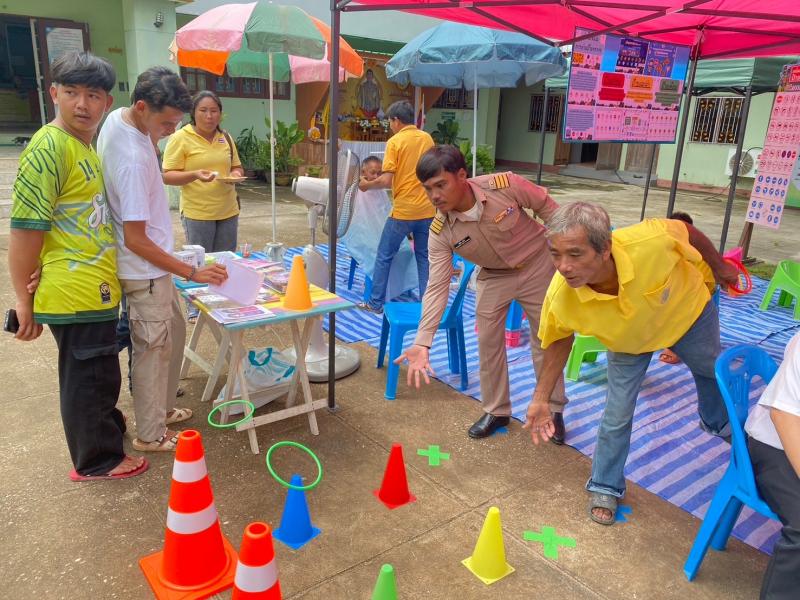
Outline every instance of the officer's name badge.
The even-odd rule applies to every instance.
[[[441,232],[445,221],[445,219],[443,215],[437,213],[437,214],[431,223],[430,227],[430,231],[437,235]]]
[[[507,173],[500,173],[493,176],[489,181],[489,188],[497,190],[506,188],[510,186],[509,178]]]
[[[504,210],[497,214],[494,218],[494,223],[498,223],[503,220],[506,216],[510,215],[514,210],[513,206],[509,206]]]
[[[469,242],[471,241],[471,237],[467,236],[458,242],[454,245],[454,248],[457,249],[463,246]]]

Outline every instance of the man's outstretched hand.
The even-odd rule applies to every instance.
[[[435,374],[429,362],[429,350],[427,347],[415,344],[410,347],[393,362],[396,364],[402,364],[404,360],[408,360],[407,384],[410,386],[414,385],[419,390],[421,382],[420,374],[426,384],[430,383],[429,375],[435,375]]]
[[[529,429],[533,443],[537,445],[541,442],[547,442],[552,438],[555,432],[555,426],[553,422],[551,412],[547,403],[539,403],[531,401],[527,413],[526,422],[523,426],[524,429]]]

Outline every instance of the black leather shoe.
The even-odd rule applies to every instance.
[[[510,421],[510,418],[506,416],[497,416],[487,413],[472,425],[468,431],[469,437],[476,439],[484,438],[490,436],[499,428],[508,425]]]
[[[560,445],[564,444],[565,436],[565,427],[562,413],[552,413],[552,419],[554,426],[554,433],[551,439],[554,444]]]

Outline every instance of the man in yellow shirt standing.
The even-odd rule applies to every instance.
[[[543,367],[529,408],[525,427],[529,429],[534,443],[552,438],[554,427],[548,404],[550,395],[567,361],[575,332],[596,337],[608,348],[608,390],[605,409],[600,423],[590,478],[585,487],[590,493],[589,513],[592,520],[605,525],[613,524],[618,500],[625,492],[624,467],[629,450],[633,416],[638,394],[654,351],[670,347],[692,372],[697,387],[701,428],[722,438],[729,435],[728,417],[713,373],[720,346],[718,314],[698,265],[705,260],[720,283],[727,286],[737,281],[737,269],[726,263],[707,238],[693,226],[677,220],[652,219],[611,232],[609,216],[601,207],[579,201],[560,207],[549,220],[547,236],[551,255],[557,270],[546,293],[538,334],[545,350]]]
[[[383,173],[372,181],[362,177],[359,187],[362,192],[371,189],[392,188],[393,209],[383,229],[376,255],[370,300],[359,304],[359,308],[376,313],[382,313],[391,264],[403,241],[410,233],[413,237],[415,257],[418,271],[420,298],[424,295],[428,279],[428,242],[429,230],[435,211],[416,175],[416,167],[421,155],[434,146],[431,136],[414,125],[414,110],[408,101],[398,101],[389,106],[387,113],[393,135],[387,143],[382,167]]]

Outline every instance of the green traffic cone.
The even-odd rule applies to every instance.
[[[381,568],[371,599],[372,600],[398,600],[398,596],[395,575],[392,565],[388,564],[384,564]]]

